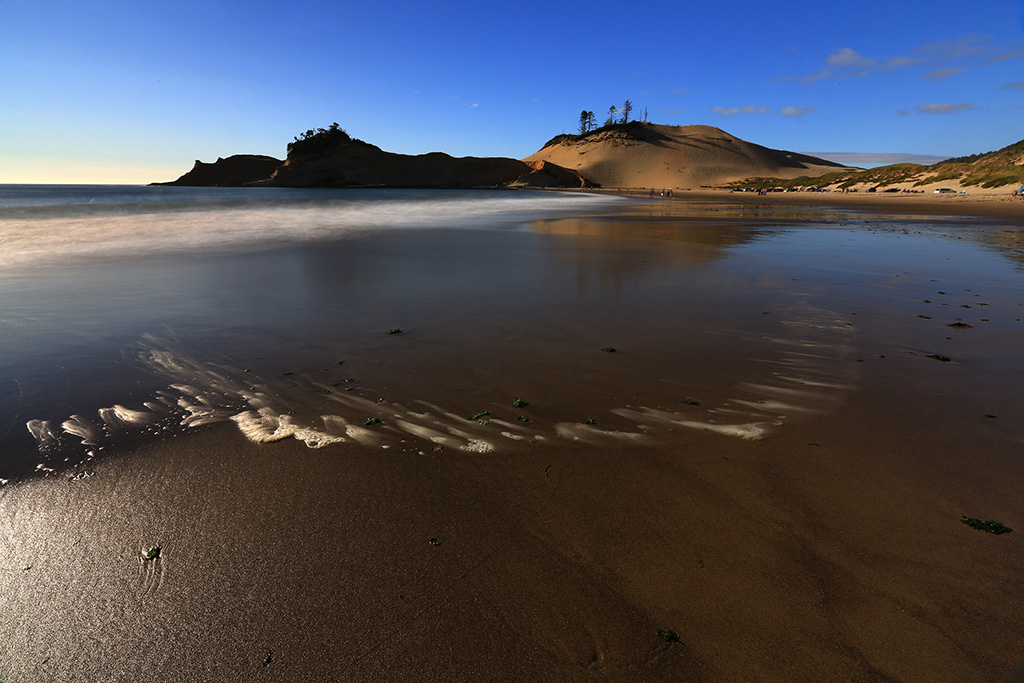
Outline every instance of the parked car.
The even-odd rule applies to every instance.
[[[948,188],[939,188],[935,190],[934,189],[934,193],[939,194],[956,194],[955,190]]]

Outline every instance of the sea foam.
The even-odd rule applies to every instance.
[[[194,253],[343,239],[364,234],[399,229],[493,227],[513,225],[565,210],[576,213],[607,206],[621,198],[573,193],[490,191],[312,190],[196,188],[96,188],[93,192],[57,187],[28,196],[0,186],[0,242],[5,245],[0,257],[0,269],[125,257]]]

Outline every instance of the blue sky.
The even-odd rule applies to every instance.
[[[651,123],[708,124],[768,147],[821,154],[859,153],[862,166],[917,155],[944,157],[998,149],[1024,138],[1024,8],[1022,0],[753,3],[608,2],[566,3],[525,0],[516,3],[263,1],[0,0],[0,182],[144,182],[174,179],[195,161],[248,152],[282,157],[293,135],[336,121],[351,134],[390,151],[413,154],[442,150],[454,155],[527,157],[555,134],[575,131],[581,109],[593,110],[602,122],[610,107],[631,99],[635,117],[646,108]]]

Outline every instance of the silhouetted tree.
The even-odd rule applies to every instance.
[[[595,121],[595,115],[593,111],[584,110],[580,112],[579,123],[579,135],[585,135],[596,128]]]
[[[605,126],[612,125],[616,122],[615,118],[617,113],[616,107],[614,105],[609,108],[608,113],[608,117],[604,124]]]
[[[624,123],[628,123],[630,114],[632,111],[633,106],[631,100],[625,100],[623,108],[621,110],[622,117],[621,122]]]
[[[309,129],[300,136],[296,136],[293,141],[287,145],[287,151],[290,157],[294,153],[309,154],[321,152],[337,144],[350,142],[352,138],[335,122],[327,129],[321,128]]]

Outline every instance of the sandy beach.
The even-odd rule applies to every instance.
[[[961,216],[1003,219],[1010,222],[1024,223],[1024,197],[1014,196],[1012,187],[988,189],[973,187],[962,188],[959,184],[946,182],[938,185],[964,190],[966,194],[937,195],[930,189],[911,192],[884,193],[852,192],[772,192],[765,194],[718,189],[675,189],[672,199],[683,201],[714,202],[725,202],[742,205],[812,207],[819,209],[850,209],[861,212],[895,215],[932,216]],[[641,198],[648,196],[650,188],[605,189],[606,193]],[[656,199],[660,202],[662,187],[656,188]],[[910,183],[895,187],[911,189]]]
[[[68,346],[92,344],[77,362],[68,354],[61,402],[24,397],[7,439],[28,454],[27,416],[59,422],[115,403],[156,416],[142,429],[100,433],[97,458],[84,443],[40,459],[47,470],[0,487],[0,681],[181,681],[1019,681],[1024,653],[1024,591],[1020,561],[1024,481],[1021,334],[1024,330],[1024,200],[679,192],[673,201],[625,202],[597,213],[530,220],[519,229],[398,231],[245,253],[175,256],[71,270],[67,276],[87,302],[93,292],[118,292],[146,274],[147,290],[123,298],[120,311],[76,310],[83,321],[107,314],[112,331],[86,338],[84,322],[55,328]],[[962,515],[997,519],[1015,531],[997,536],[962,524]],[[33,306],[63,299],[69,285],[40,280]],[[57,366],[39,355],[39,377]]]
[[[967,194],[937,195],[932,190],[923,190],[919,193],[895,193],[890,195],[864,192],[848,193],[773,193],[758,196],[759,200],[786,205],[836,206],[884,213],[905,211],[914,215],[946,215],[1001,218],[1024,223],[1024,197],[1014,197],[1010,188],[984,189],[969,187],[963,189]],[[734,198],[739,195],[739,201],[747,201],[741,197],[748,193],[730,193]],[[945,187],[952,187],[948,182]]]

